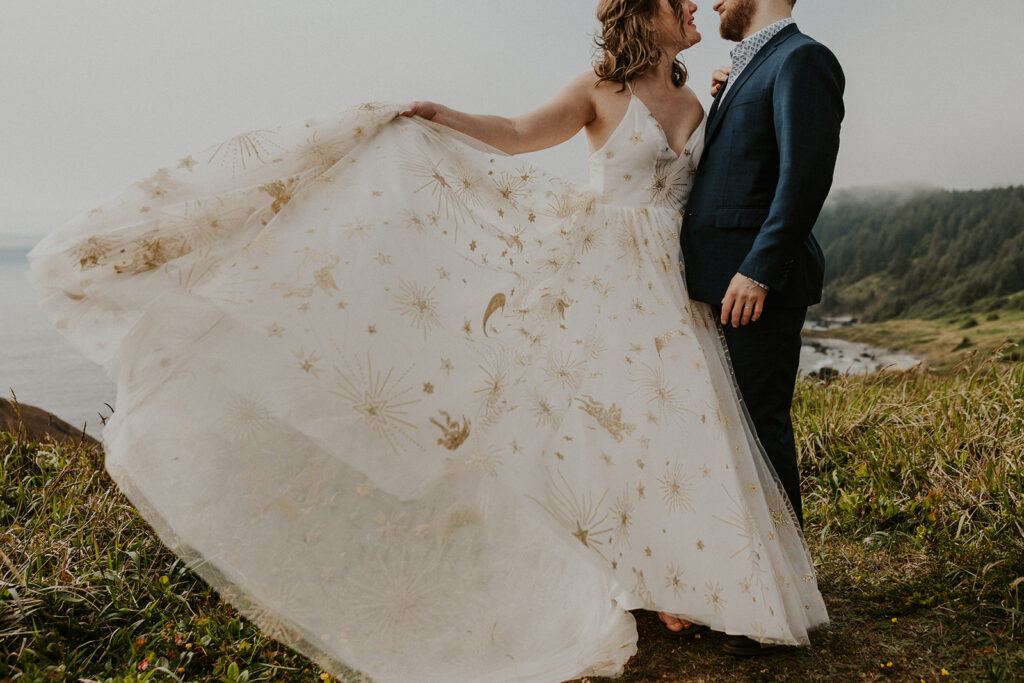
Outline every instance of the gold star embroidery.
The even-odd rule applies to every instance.
[[[450,376],[451,371],[453,370],[453,366],[449,358],[441,358],[441,367],[440,369]]]
[[[633,145],[635,146],[642,142],[643,142],[643,134],[639,131],[635,131],[630,138],[629,138]]]
[[[704,548],[704,544],[702,540],[698,540],[696,544],[698,549],[701,550],[705,549]]]
[[[191,173],[194,166],[199,165],[190,155],[179,161],[178,168],[186,168]]]
[[[378,261],[381,266],[391,263],[390,259],[390,255],[386,255],[382,252],[378,252],[378,255],[373,258]]]
[[[375,325],[372,325],[368,326],[368,333],[373,334],[377,332]]]
[[[469,247],[471,251],[475,251],[477,244],[475,240],[472,240],[469,245]]]
[[[443,267],[438,267],[437,270],[439,274],[439,279],[450,279],[450,273]]]
[[[347,307],[347,302],[343,301],[339,301],[337,304],[337,308],[342,309],[346,309]]]
[[[423,386],[423,391],[428,394],[432,394],[434,390],[434,389],[433,385],[429,382],[425,382]]]

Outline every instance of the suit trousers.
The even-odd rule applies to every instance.
[[[802,528],[803,518],[800,491],[800,482],[791,414],[792,401],[799,364],[802,331],[808,307],[765,308],[759,320],[734,329],[731,324],[723,326],[726,342],[739,389],[769,460],[780,478]],[[720,321],[722,307],[718,305],[713,308]]]

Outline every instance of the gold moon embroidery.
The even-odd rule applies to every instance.
[[[506,298],[504,293],[496,293],[491,299],[486,309],[483,319],[483,329],[485,336],[488,336],[486,326],[489,319],[499,308],[503,309],[506,303]]]
[[[655,344],[658,355],[661,356],[661,351],[669,342],[674,336],[689,336],[684,331],[676,329],[665,333],[655,338]]]

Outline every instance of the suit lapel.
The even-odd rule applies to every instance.
[[[723,118],[725,111],[733,100],[738,92],[755,72],[774,52],[785,40],[799,32],[795,23],[783,29],[770,40],[753,58],[723,99],[720,92],[716,100],[718,107],[714,112],[714,116],[708,122],[705,135],[705,149],[709,145]]]

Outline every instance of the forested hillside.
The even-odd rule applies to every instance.
[[[904,196],[884,195],[868,198],[862,192],[836,196],[824,209],[814,231],[826,255],[825,293],[820,313],[853,313],[870,322],[899,317],[932,317],[967,310],[1024,309],[1024,186],[977,191],[926,191]]]

